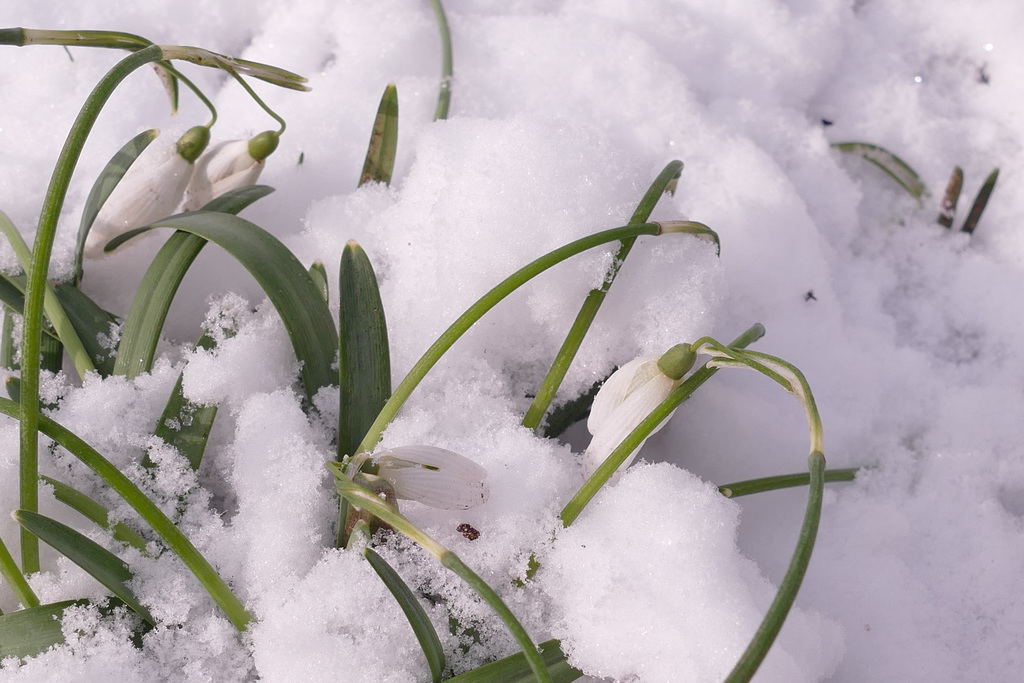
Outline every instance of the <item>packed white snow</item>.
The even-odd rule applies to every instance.
[[[1017,587],[1024,570],[1023,313],[1013,296],[1024,288],[1024,193],[1018,192],[1024,124],[1024,6],[1009,0],[930,2],[766,0],[589,0],[447,3],[456,64],[450,118],[433,123],[441,63],[436,19],[426,0],[130,3],[4,0],[0,27],[122,30],[166,44],[196,45],[289,69],[309,78],[309,94],[253,85],[289,124],[259,181],[277,189],[242,215],[281,238],[303,263],[324,262],[337,315],[336,273],[343,247],[352,238],[364,247],[380,280],[396,385],[430,344],[465,308],[512,271],[570,240],[626,223],[652,180],[674,158],[686,163],[674,196],[663,196],[651,219],[701,221],[719,233],[722,250],[692,236],[670,235],[638,239],[566,379],[558,400],[572,399],[624,362],[711,334],[725,343],[757,321],[768,330],[756,348],[792,361],[807,375],[821,411],[830,467],[864,467],[854,483],[828,484],[818,542],[795,607],[756,681],[1011,680],[1023,669],[1024,602]],[[755,373],[718,372],[647,444],[637,462],[566,530],[557,515],[581,484],[582,436],[570,444],[536,437],[519,422],[587,292],[601,282],[615,252],[612,246],[588,252],[540,276],[489,313],[439,362],[384,435],[382,447],[424,443],[459,452],[487,469],[490,498],[470,511],[444,511],[402,502],[403,512],[477,571],[504,598],[536,642],[558,638],[571,664],[598,681],[720,681],[742,653],[786,572],[803,514],[806,488],[727,500],[716,485],[805,469],[808,438],[803,412],[792,398]],[[135,571],[133,588],[160,623],[135,647],[132,615],[80,606],[64,614],[65,643],[33,659],[0,663],[0,681],[310,680],[427,681],[426,661],[398,605],[359,553],[334,549],[337,503],[329,470],[338,393],[324,390],[306,414],[290,339],[274,309],[245,270],[211,245],[194,264],[173,306],[154,371],[134,379],[45,377],[43,398],[58,405],[51,413],[143,486],[221,573],[255,618],[240,635],[177,558],[129,549],[61,504],[43,487],[41,510],[119,554]],[[80,48],[2,46],[0,50],[0,207],[30,241],[54,163],[79,106],[119,53]],[[380,537],[378,550],[420,595],[445,649],[451,675],[518,651],[506,628],[464,583],[408,540]],[[120,144],[149,127],[172,140],[209,114],[187,90],[173,119],[160,81],[143,69],[114,92],[84,150],[58,231],[51,274],[69,276],[79,216],[93,179]],[[152,433],[180,373],[192,401],[221,406],[198,474]],[[87,264],[82,289],[121,316],[161,240],[152,239]],[[277,125],[229,77],[185,65],[220,109],[213,142],[249,137]],[[390,81],[401,98],[398,155],[392,184],[356,187],[379,98]],[[1000,181],[973,236],[935,223],[947,178],[957,164],[966,174],[956,228],[989,171],[1000,168]],[[104,597],[105,589],[69,561],[44,548],[43,571],[29,579],[42,602]],[[931,191],[919,204],[868,162],[829,147],[845,140],[882,145],[913,165]],[[130,524],[135,514],[81,464],[43,439],[40,470],[95,497]],[[18,424],[0,419],[0,510],[18,509]],[[215,351],[192,350],[204,323],[232,328]],[[3,514],[0,535],[17,558],[19,526]],[[20,606],[3,582],[0,607],[6,615]],[[17,270],[13,250],[0,244],[0,267]],[[150,480],[138,464],[145,455],[160,466]],[[541,567],[527,580],[531,555]]]

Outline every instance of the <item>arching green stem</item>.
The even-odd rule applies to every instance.
[[[35,240],[30,267],[27,271],[27,282],[24,315],[21,391],[20,486],[20,508],[34,512],[38,510],[38,452],[40,351],[43,307],[48,271],[58,220],[73,172],[87,137],[102,108],[117,85],[140,66],[162,60],[164,54],[159,46],[149,46],[123,59],[102,78],[86,101],[72,127],[56,165],[44,201]],[[22,567],[25,574],[39,570],[38,539],[23,528],[21,533],[22,547]]]

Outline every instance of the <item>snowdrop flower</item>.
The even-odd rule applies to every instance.
[[[693,364],[695,355],[689,344],[682,344],[674,347],[661,356],[644,356],[625,364],[609,377],[594,399],[587,425],[593,438],[584,455],[584,475],[588,480],[616,447],[675,389],[681,384],[683,377]],[[622,470],[630,464],[644,444],[646,437],[620,466]],[[651,436],[662,428],[669,418],[665,419],[652,431]]]
[[[195,126],[188,131],[173,145],[151,144],[133,163],[102,206],[89,231],[84,248],[84,255],[89,258],[97,258],[105,255],[103,248],[110,240],[130,230],[145,226],[173,214],[178,206],[193,175],[195,159],[199,157],[209,140],[209,130],[204,126]]]
[[[415,445],[390,449],[372,458],[379,468],[377,475],[388,482],[399,499],[414,500],[432,507],[442,509],[467,509],[481,504],[487,500],[489,491],[485,481],[487,472],[484,468],[463,456],[448,450],[431,446]]]
[[[276,131],[266,131],[249,140],[235,140],[216,145],[200,158],[196,165],[196,171],[188,188],[184,208],[187,212],[199,209],[212,199],[234,189],[255,184],[264,166],[264,161],[277,147],[279,135]]]

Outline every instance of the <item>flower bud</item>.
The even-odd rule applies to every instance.
[[[188,188],[184,207],[186,211],[197,210],[214,198],[232,190],[254,184],[257,180],[264,166],[264,161],[277,147],[279,135],[276,131],[266,131],[248,141],[238,140],[221,143],[215,146],[199,159],[196,165],[196,172]]]
[[[589,478],[628,435],[682,382],[682,378],[693,365],[695,355],[690,346],[683,344],[672,348],[662,356],[647,356],[638,358],[620,367],[602,386],[594,400],[587,425],[593,437],[584,455],[584,477]],[[645,442],[646,437],[620,466],[622,470],[631,463]],[[667,417],[647,437],[657,432],[667,421]]]
[[[195,168],[189,157],[196,159],[209,139],[209,131],[202,125],[189,130],[173,145],[153,143],[142,152],[115,187],[101,208],[89,231],[84,248],[84,255],[90,259],[104,256],[103,246],[112,239],[128,231],[145,226],[173,214],[179,205],[192,177]]]

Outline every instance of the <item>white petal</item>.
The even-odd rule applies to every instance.
[[[584,477],[589,478],[612,452],[679,384],[660,372],[628,395],[624,401],[600,424],[584,456]],[[629,465],[645,443],[646,438],[628,457],[619,468],[623,469]],[[668,421],[671,414],[657,426],[649,435],[657,433]]]
[[[635,359],[622,366],[611,375],[601,387],[593,402],[587,424],[589,432],[594,435],[630,393],[636,389],[636,382],[638,375],[646,380],[653,376],[650,367],[657,371],[657,361],[660,356],[643,356]]]
[[[103,246],[111,239],[129,230],[144,226],[173,214],[179,204],[195,168],[177,153],[176,143],[158,146],[155,142],[142,153],[108,197],[91,228],[85,246],[85,255],[90,258],[96,258],[104,255]]]
[[[185,210],[190,211],[198,209],[212,199],[231,190],[254,184],[258,178],[263,168],[263,162],[255,160],[248,152],[248,141],[236,140],[217,145],[204,154],[196,163],[196,173],[186,195]]]
[[[487,473],[483,467],[459,454],[440,448],[416,445],[392,449],[374,459],[379,466],[378,474],[391,484],[398,498],[417,501],[435,508],[446,509],[466,509],[485,502],[489,492],[485,481]]]

